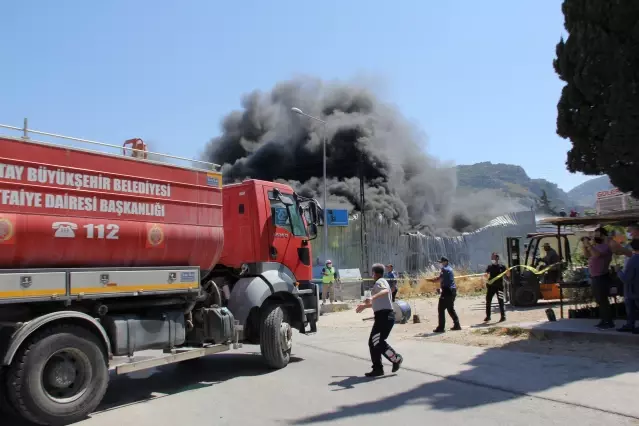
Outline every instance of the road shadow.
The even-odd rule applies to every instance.
[[[506,311],[520,311],[522,312],[536,310],[544,310],[548,308],[557,308],[561,305],[559,300],[539,300],[536,305],[527,307],[523,307],[513,306],[509,304],[506,305]]]
[[[509,303],[505,303],[505,312],[522,312],[539,310],[542,311],[548,308],[559,308],[560,304],[560,300],[539,300],[536,305],[526,307],[514,306]],[[482,300],[469,306],[468,310],[475,311],[485,311],[485,301]],[[491,311],[493,314],[499,312],[499,306],[497,301],[493,300],[491,304]]]
[[[474,324],[468,326],[468,328],[473,329],[483,329],[493,327],[498,324],[495,322],[483,322]]]
[[[337,380],[330,383],[329,382],[329,386],[337,386],[337,389],[332,389],[332,392],[346,390],[355,388],[355,386],[361,384],[396,376],[396,374],[394,373],[374,378],[363,376],[331,376],[334,378],[343,380]]]
[[[639,348],[627,348],[636,351],[636,362],[597,362],[590,359],[575,356],[543,355],[525,352],[526,340],[512,342],[500,348],[487,349],[461,367],[471,367],[454,375],[444,376],[434,372],[427,372],[424,377],[427,382],[400,393],[358,404],[338,406],[324,413],[295,420],[288,424],[305,425],[390,412],[403,406],[420,405],[429,410],[452,411],[461,410],[526,398],[538,393],[576,382],[609,378],[639,371]],[[365,382],[354,379],[344,379],[344,390],[351,389],[357,384]],[[581,401],[570,404],[588,406],[588,402]]]
[[[189,391],[210,387],[228,380],[240,377],[250,377],[268,374],[277,371],[266,367],[262,357],[257,353],[227,354],[223,353],[215,355],[120,376],[112,375],[108,390],[99,407],[93,414],[115,410],[127,406],[141,403]],[[7,417],[3,415],[1,425],[14,426],[35,426],[34,424],[11,416]],[[291,356],[290,363],[301,362],[302,358]]]

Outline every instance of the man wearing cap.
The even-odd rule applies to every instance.
[[[334,284],[339,280],[337,271],[333,266],[332,262],[330,259],[326,261],[325,266],[322,270],[322,290],[323,304],[325,304],[327,296],[330,291],[330,295],[329,299],[331,302],[336,301],[335,294]]]
[[[439,280],[440,284],[440,290],[439,288],[440,298],[438,304],[438,325],[434,332],[437,333],[441,333],[445,332],[445,314],[447,310],[454,324],[451,330],[461,330],[459,319],[454,307],[454,304],[456,296],[456,287],[453,270],[450,266],[447,258],[442,256],[440,260],[440,267],[441,267],[439,276],[429,280],[434,281]]]
[[[397,284],[397,273],[395,272],[392,264],[388,264],[387,267],[387,273],[386,278],[390,286],[391,290],[392,298],[392,302],[395,302],[398,289]]]
[[[372,275],[375,282],[371,290],[371,297],[366,299],[365,302],[357,306],[356,311],[358,314],[371,306],[374,312],[374,322],[368,342],[372,364],[372,371],[364,374],[368,377],[376,377],[384,375],[382,360],[382,355],[392,363],[392,372],[394,373],[398,371],[403,361],[403,357],[395,352],[393,348],[386,341],[395,323],[395,313],[392,306],[390,285],[384,277],[384,265],[377,263],[372,266]]]
[[[543,244],[543,249],[546,255],[540,260],[546,264],[550,268],[544,277],[544,284],[553,284],[558,282],[560,277],[559,274],[560,268],[559,261],[560,263],[560,258],[556,250],[552,248],[548,242]]]

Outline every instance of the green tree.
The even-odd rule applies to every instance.
[[[542,194],[537,201],[537,210],[543,213],[554,215],[558,214],[557,213],[556,211],[552,206],[550,200],[545,190],[542,190]]]
[[[556,58],[553,63],[556,72],[565,83],[558,105],[557,134],[572,141],[572,147],[567,156],[566,164],[569,171],[593,175],[607,174],[613,184],[623,191],[639,197],[639,180],[635,179],[639,172],[639,30],[639,0],[564,0],[562,6],[568,38],[560,41],[556,48]]]

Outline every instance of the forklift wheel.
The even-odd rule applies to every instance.
[[[514,297],[515,305],[518,306],[523,306],[525,307],[529,306],[533,306],[537,304],[537,293],[532,288],[526,287],[521,287],[516,290]]]

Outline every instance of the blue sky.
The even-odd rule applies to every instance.
[[[439,158],[462,164],[487,161],[521,164],[531,177],[551,179],[567,190],[589,178],[567,172],[564,163],[569,143],[555,134],[556,108],[562,85],[552,69],[555,46],[564,31],[560,0],[490,0],[408,1],[355,0],[312,2],[285,0],[189,1],[13,1],[0,4],[0,124],[21,125],[24,116],[35,129],[117,143],[136,135],[154,143],[153,149],[187,157],[195,157],[210,138],[218,134],[221,117],[239,106],[241,95],[255,88],[269,90],[276,82],[303,74],[329,79],[370,78],[385,100],[398,106],[405,116],[429,136],[424,150]]]

